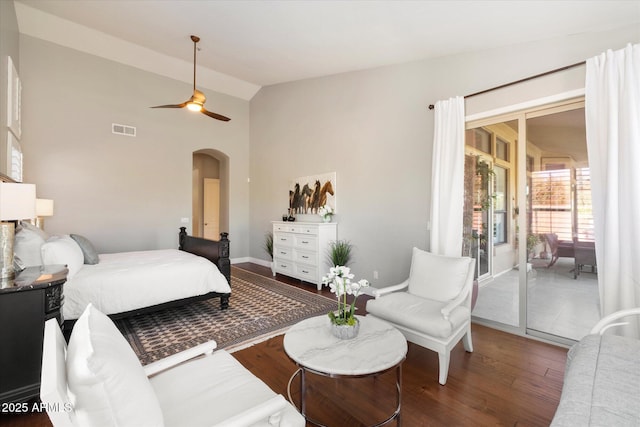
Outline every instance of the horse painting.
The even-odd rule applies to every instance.
[[[313,193],[311,197],[310,210],[313,213],[317,213],[318,210],[321,205],[320,204],[320,196],[321,184],[319,180],[315,180],[314,188]]]
[[[323,206],[326,204],[327,200],[327,193],[328,193],[333,196],[334,194],[334,190],[331,181],[326,181],[326,182],[322,187],[320,191],[320,195],[319,206]]]
[[[320,207],[325,205],[329,205],[335,209],[335,199],[329,199],[327,195],[335,196],[335,190],[333,184],[335,181],[335,173],[300,178],[294,181],[293,189],[289,189],[289,214],[317,214]]]
[[[290,191],[290,200],[289,207],[291,213],[307,213],[309,205],[313,192],[307,183],[305,184],[301,191],[300,188],[300,184],[296,182],[294,191]]]

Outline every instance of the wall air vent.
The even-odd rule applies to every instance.
[[[112,123],[112,133],[115,134],[135,137],[136,135],[136,128],[132,126],[129,126],[120,124]]]

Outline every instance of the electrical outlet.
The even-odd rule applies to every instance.
[[[189,219],[188,217],[184,217],[182,218],[181,219],[181,223],[185,224],[189,223]]]
[[[375,280],[379,279],[379,275],[377,270],[373,272],[373,279]]]

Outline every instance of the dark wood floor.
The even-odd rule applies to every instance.
[[[447,385],[441,386],[438,382],[438,354],[410,343],[407,358],[403,365],[402,386],[402,424],[409,427],[428,426],[548,426],[555,412],[561,393],[567,349],[499,331],[478,325],[472,325],[474,353],[466,353],[461,343],[453,350]],[[332,427],[372,425],[387,417],[395,408],[395,375],[392,371],[374,378],[348,379],[309,378],[308,410],[311,415]],[[286,396],[288,381],[297,368],[285,354],[282,345],[282,335],[233,354],[236,358],[275,391]],[[51,426],[45,414],[34,414],[22,416],[0,415],[0,426]],[[332,297],[328,290],[317,291],[313,285],[278,275],[277,279],[293,286]],[[270,269],[255,264],[243,263],[236,266],[271,277]],[[364,315],[366,298],[361,296],[358,300],[359,313]],[[297,380],[292,385],[292,396],[296,401],[299,396]]]

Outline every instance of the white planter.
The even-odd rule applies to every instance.
[[[348,325],[337,325],[331,322],[331,331],[334,336],[338,338],[343,340],[347,340],[355,338],[358,334],[360,325],[357,318],[354,326]]]

